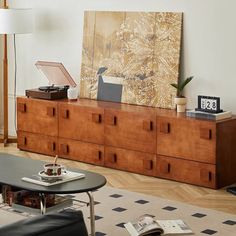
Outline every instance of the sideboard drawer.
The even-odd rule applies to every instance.
[[[57,155],[58,151],[58,146],[57,137],[46,136],[46,135],[35,134],[27,132],[18,131],[17,133],[18,139],[18,148],[22,150],[31,151],[44,154],[53,156]]]
[[[157,156],[156,165],[156,176],[164,178],[178,181],[193,184],[207,187],[214,188],[216,187],[216,169],[215,165],[208,164],[196,162],[194,161],[190,161],[174,158],[161,156]]]
[[[57,102],[53,101],[40,100],[34,99],[25,98],[19,97],[21,98],[17,98],[17,129],[21,131],[23,131],[41,134],[46,134],[52,136],[57,136],[58,134],[58,119]]]
[[[59,156],[62,157],[73,160],[99,165],[103,165],[104,163],[104,147],[101,145],[94,144],[67,139],[59,138]]]
[[[100,108],[81,107],[77,105],[69,104],[61,103],[63,104],[59,104],[59,137],[71,139],[88,142],[99,144],[104,144],[104,126],[103,122],[104,116],[104,109]]]
[[[154,175],[154,170],[156,165],[155,160],[155,154],[151,154],[134,151],[124,149],[105,146],[105,165],[106,167],[110,167],[116,169],[124,170],[132,172],[137,173],[148,175]]]
[[[216,122],[207,121],[192,119],[182,119],[166,117],[157,117],[157,154],[162,155],[182,158],[184,159],[191,160],[213,164],[216,164]]]
[[[111,146],[145,152],[152,153],[156,153],[156,113],[141,113],[112,110],[105,109],[105,145]]]

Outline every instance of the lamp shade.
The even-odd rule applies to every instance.
[[[20,34],[31,33],[33,29],[33,14],[32,9],[0,9],[0,34]]]

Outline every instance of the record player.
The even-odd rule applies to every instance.
[[[67,91],[70,86],[72,87],[76,87],[76,84],[62,63],[52,62],[39,61],[35,64],[38,69],[42,71],[43,73],[47,78],[49,80],[50,86],[42,86],[38,88],[34,89],[29,89],[25,91],[26,96],[29,97],[43,99],[51,100],[67,98]]]

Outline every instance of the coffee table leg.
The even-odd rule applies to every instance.
[[[89,200],[90,204],[89,203],[90,207],[90,216],[91,232],[91,236],[95,236],[95,221],[94,206],[94,199],[92,193],[93,192],[87,192],[88,196],[89,196]]]
[[[44,193],[39,193],[40,203],[40,210],[42,215],[46,213],[46,198]]]

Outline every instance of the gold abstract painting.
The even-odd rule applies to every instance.
[[[179,74],[180,52],[182,25],[182,13],[164,12],[159,13],[153,12],[115,12],[93,11],[85,11],[84,16],[83,47],[80,86],[80,97],[101,100],[118,102],[164,108],[175,108],[173,99],[176,95],[176,90],[169,84],[177,83]]]

